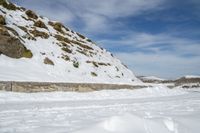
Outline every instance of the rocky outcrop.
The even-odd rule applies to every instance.
[[[0,53],[1,53],[9,57],[15,58],[19,58],[23,57],[23,53],[24,53],[26,49],[22,43],[21,43],[19,39],[11,36],[6,28],[1,26],[0,29]]]

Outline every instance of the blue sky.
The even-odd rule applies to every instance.
[[[129,67],[136,75],[152,75],[164,78],[176,78],[185,75],[200,75],[200,0],[122,0],[48,0],[10,0],[17,4],[33,10],[42,15],[54,20],[60,21],[72,29],[85,35],[93,40],[103,47],[107,49],[129,66]]]

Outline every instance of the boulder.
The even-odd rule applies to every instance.
[[[8,31],[5,27],[0,27],[0,53],[12,58],[19,58],[23,57],[25,50],[26,52],[26,47],[21,43],[19,39],[11,36]]]

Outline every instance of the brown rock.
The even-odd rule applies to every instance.
[[[40,20],[38,22],[37,20],[34,24],[34,26],[41,28],[43,28],[47,29],[46,25]]]
[[[6,23],[5,19],[1,14],[0,16],[0,25],[5,25]]]
[[[15,58],[19,58],[23,57],[23,53],[24,53],[26,49],[22,43],[21,43],[19,39],[14,37],[10,36],[6,28],[4,27],[0,27],[0,53],[1,53],[9,57]]]
[[[46,39],[50,38],[49,37],[49,36],[46,32],[42,32],[35,29],[36,30],[31,30],[30,33],[33,34],[34,37],[40,37]]]
[[[47,57],[44,59],[44,64],[53,65],[54,65],[54,62]]]
[[[28,10],[25,12],[28,17],[34,19],[38,19],[38,16],[32,11],[30,10]]]

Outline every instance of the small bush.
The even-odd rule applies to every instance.
[[[73,65],[75,68],[79,68],[79,62],[75,61],[74,60]]]
[[[33,56],[32,52],[28,49],[26,49],[23,54],[23,57],[28,58],[32,58]]]
[[[91,74],[93,77],[97,77],[98,76],[95,72],[91,72]]]

